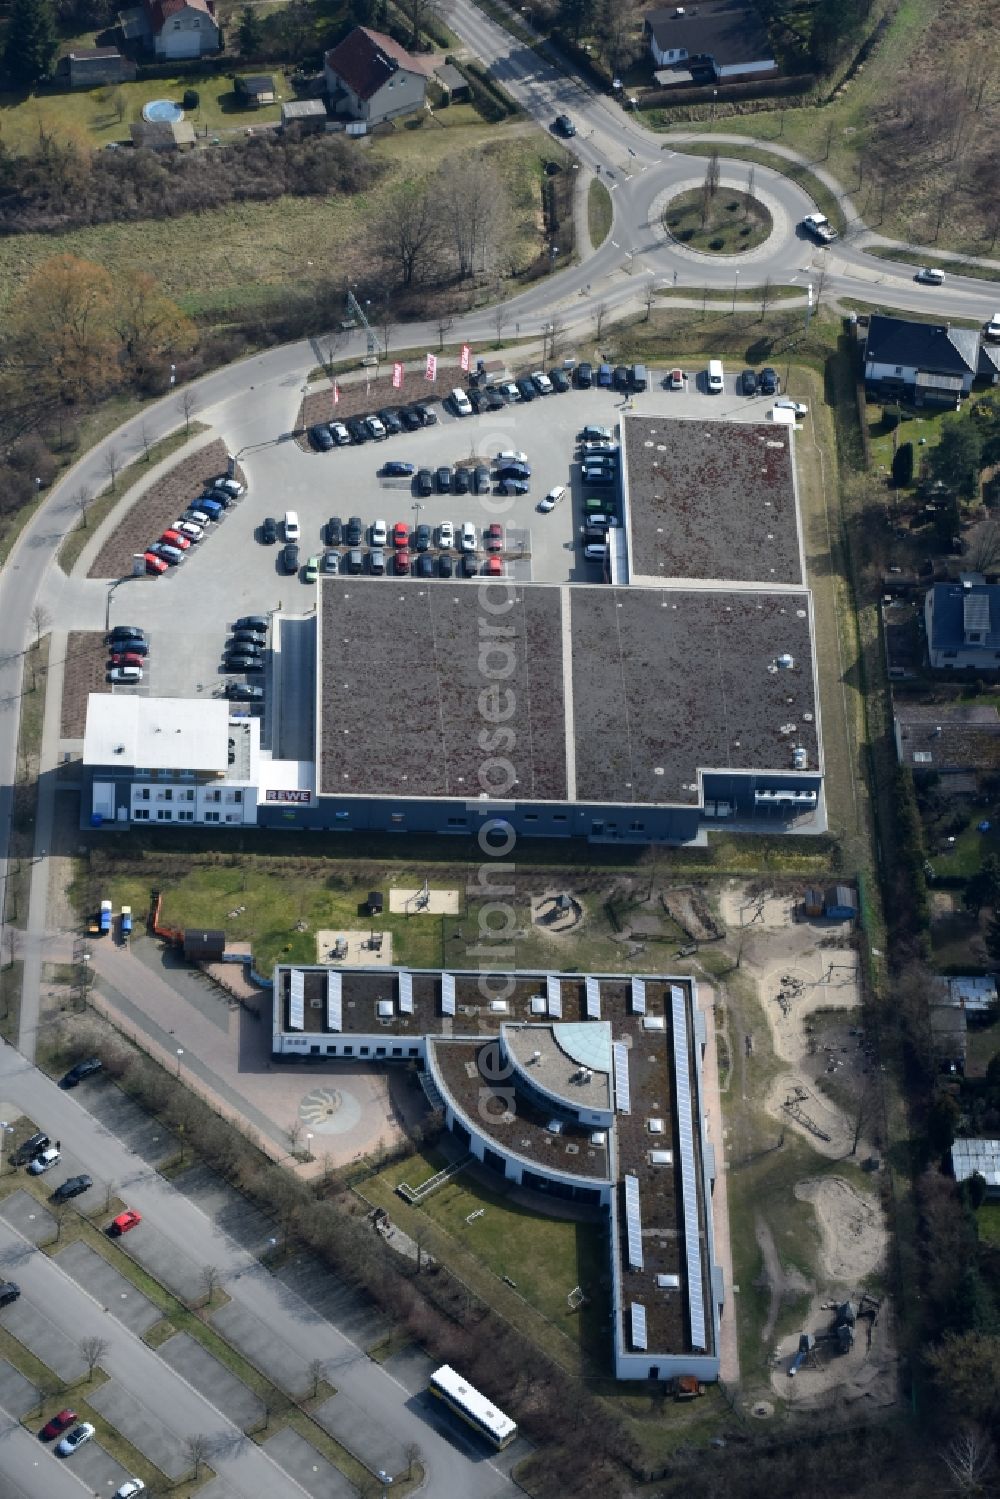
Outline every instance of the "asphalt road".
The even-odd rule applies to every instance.
[[[465,1499],[501,1499],[518,1491],[481,1451],[467,1450],[444,1437],[428,1418],[425,1405],[294,1292],[269,1275],[259,1262],[213,1223],[202,1210],[163,1180],[84,1109],[72,1093],[64,1092],[5,1043],[0,1046],[0,1097],[20,1108],[53,1136],[70,1140],[96,1180],[116,1182],[118,1191],[176,1250],[200,1265],[215,1264],[231,1301],[253,1319],[260,1331],[295,1349],[307,1363],[316,1358],[327,1364],[330,1380],[400,1445],[417,1444],[428,1476],[427,1492],[434,1495],[461,1495]],[[112,1319],[55,1265],[0,1220],[0,1264],[14,1252],[17,1277],[27,1295],[44,1302],[52,1313],[85,1336],[94,1331],[113,1343],[104,1367],[179,1433],[207,1432],[214,1438],[212,1464],[246,1499],[301,1499],[302,1490],[222,1416],[132,1334]],[[0,1472],[3,1464],[4,1443],[0,1442]]]

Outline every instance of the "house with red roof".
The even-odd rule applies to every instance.
[[[122,20],[126,35],[140,38],[155,51],[156,56],[169,60],[191,59],[218,52],[222,45],[221,31],[216,17],[214,0],[142,0],[141,6],[123,15]]]
[[[327,90],[335,113],[371,125],[416,111],[424,106],[428,77],[434,61],[413,56],[387,35],[364,27],[355,27],[343,41],[326,53],[324,62]]]

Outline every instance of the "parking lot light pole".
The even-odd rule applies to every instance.
[[[177,1078],[179,1079],[181,1075],[181,1060],[184,1054],[183,1048],[177,1048],[176,1052],[177,1060]]]
[[[0,1175],[3,1175],[3,1152],[6,1134],[12,1132],[13,1128],[6,1120],[0,1120]]]

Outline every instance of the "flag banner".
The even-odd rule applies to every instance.
[[[463,372],[468,373],[470,367],[471,357],[471,352],[469,344],[463,344],[461,352],[460,362],[460,366]]]
[[[435,381],[437,372],[437,356],[432,353],[428,353],[426,359],[425,379],[430,382]]]
[[[398,390],[402,388],[404,376],[404,367],[402,362],[395,362],[393,366],[392,384],[394,389]]]
[[[335,408],[339,403],[340,395],[338,382],[334,381],[332,391],[333,404]]]

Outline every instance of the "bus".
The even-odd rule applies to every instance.
[[[496,1408],[481,1394],[448,1365],[443,1365],[432,1373],[429,1386],[430,1391],[469,1425],[477,1431],[498,1450],[506,1447],[516,1438],[518,1428],[515,1422]]]

